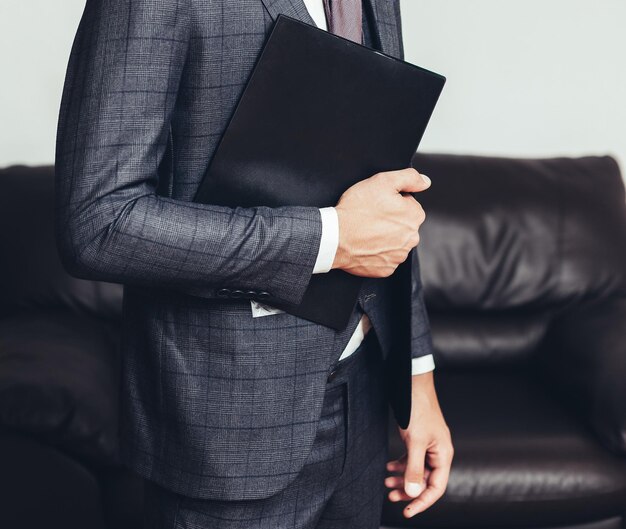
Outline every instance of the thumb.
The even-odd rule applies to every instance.
[[[406,494],[411,497],[416,497],[421,493],[424,487],[424,474],[425,458],[426,452],[425,447],[420,444],[412,443],[408,448],[407,460],[407,464],[404,477],[404,486]]]
[[[431,181],[426,175],[421,174],[412,168],[409,168],[401,170],[388,172],[391,178],[391,184],[396,192],[420,192],[430,187]]]

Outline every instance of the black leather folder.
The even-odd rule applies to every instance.
[[[198,190],[195,201],[235,207],[300,205],[322,207],[335,205],[343,192],[353,184],[378,172],[409,167],[445,82],[445,77],[280,14],[267,40]],[[271,305],[307,319],[338,329],[344,329],[356,302],[362,279],[339,270],[313,275],[301,303],[297,306],[268,300]]]

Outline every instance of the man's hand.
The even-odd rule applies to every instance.
[[[391,502],[410,501],[403,513],[407,519],[431,507],[444,493],[447,486],[453,454],[453,448],[449,429],[446,424],[439,405],[434,386],[432,371],[421,375],[412,375],[412,407],[410,421],[406,430],[399,428],[400,434],[405,444],[407,453],[399,459],[387,462],[387,470],[393,474],[385,479],[385,485],[392,490],[387,494]]]
[[[423,191],[430,186],[430,180],[425,175],[421,175],[413,168],[379,173],[352,186],[343,193],[336,207],[339,223],[339,243],[332,268],[342,269],[354,275],[365,277],[388,277],[393,273],[399,264],[406,260],[408,254],[419,242],[418,230],[425,218],[424,210],[410,193]]]

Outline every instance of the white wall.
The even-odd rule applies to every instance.
[[[404,36],[407,60],[442,73],[448,77],[448,82],[421,148],[430,151],[530,156],[570,155],[611,153],[626,162],[626,30],[626,1],[616,0],[403,0]],[[67,58],[85,0],[0,0],[0,167],[12,163],[51,163],[54,158],[54,141],[59,102]]]
[[[531,156],[613,154],[626,168],[626,2],[621,0],[403,0],[402,8],[406,60],[446,75],[448,81],[421,147],[425,151]]]
[[[52,163],[54,159],[54,145],[60,100],[64,76],[70,49],[85,0],[0,0],[0,167],[13,163],[42,164]]]

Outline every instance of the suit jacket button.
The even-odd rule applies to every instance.
[[[232,290],[229,297],[237,299],[242,297],[244,296],[244,292],[241,290]]]
[[[246,290],[245,294],[247,298],[255,299],[257,296],[257,291],[251,290],[247,291]]]
[[[262,291],[258,293],[258,299],[263,300],[269,299],[271,297],[270,293],[265,291]]]
[[[222,288],[224,289],[219,289],[216,294],[216,296],[221,298],[225,298],[229,297],[230,293],[231,293],[230,289]]]

